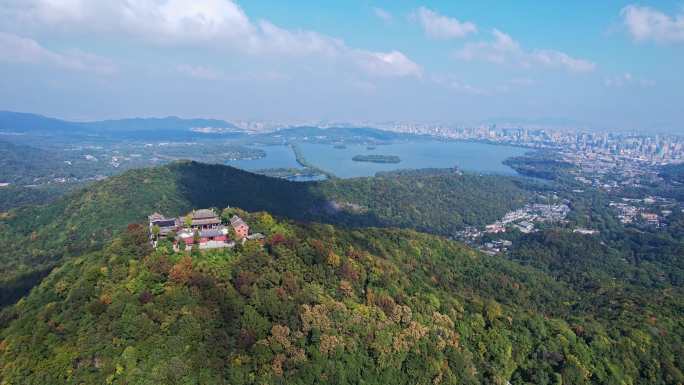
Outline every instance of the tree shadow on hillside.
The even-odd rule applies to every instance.
[[[313,221],[350,227],[389,226],[371,212],[357,213],[334,209],[331,204],[331,199],[324,194],[318,186],[320,182],[295,182],[251,173],[227,166],[205,164],[194,162],[184,162],[170,166],[177,171],[179,185],[183,196],[194,207],[220,207],[234,206],[250,211],[267,211],[275,215],[299,221]]]

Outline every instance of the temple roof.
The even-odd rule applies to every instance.
[[[193,226],[200,225],[205,225],[220,224],[220,220],[216,217],[211,218],[195,219],[193,217],[192,224]]]
[[[163,215],[157,212],[154,213],[148,216],[149,221],[152,222],[153,222],[166,219]]]
[[[201,209],[192,212],[192,218],[195,219],[202,219],[213,218],[217,217],[216,213],[213,210],[209,209]]]
[[[239,217],[235,215],[230,219],[230,224],[234,227],[245,225],[246,227],[246,223]]]
[[[161,228],[170,227],[176,227],[177,223],[175,219],[162,219],[153,221],[151,222]]]

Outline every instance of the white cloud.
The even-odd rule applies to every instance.
[[[412,15],[420,24],[427,35],[433,38],[443,39],[462,38],[472,33],[478,32],[475,24],[471,22],[462,22],[454,18],[442,15],[425,7],[420,7]]]
[[[98,33],[114,33],[160,43],[210,42],[216,39],[236,39],[249,37],[254,31],[254,27],[240,7],[231,1],[221,0],[199,0],[195,1],[175,0],[26,0],[8,0],[7,4],[1,5],[0,15],[7,24],[39,31],[67,33],[81,32]],[[245,39],[242,44],[251,44],[251,40]]]
[[[456,52],[456,57],[460,59],[469,61],[478,60],[501,64],[508,63],[525,67],[539,66],[543,67],[564,69],[573,72],[589,72],[594,70],[596,65],[592,62],[587,60],[574,58],[563,52],[552,50],[542,50],[526,51],[509,35],[496,29],[491,32],[495,40],[488,42],[467,43],[461,50]]]
[[[67,70],[91,72],[104,75],[114,74],[117,70],[116,66],[110,61],[102,57],[77,50],[73,50],[62,53],[52,51],[42,46],[34,40],[7,33],[0,32],[0,61],[52,66]]]
[[[374,7],[373,10],[373,14],[374,12],[375,16],[382,20],[383,22],[388,23],[393,21],[393,15],[389,12],[383,9],[378,7]]]
[[[373,52],[360,51],[356,52],[358,64],[368,72],[375,75],[386,77],[402,77],[411,76],[420,77],[422,73],[421,67],[400,52],[394,51],[386,53],[378,52]]]
[[[464,60],[482,60],[497,63],[503,63],[508,60],[513,56],[519,55],[522,51],[518,43],[508,35],[496,29],[492,31],[494,38],[494,42],[487,42],[469,43],[456,53],[457,57]]]
[[[624,23],[634,40],[639,41],[646,41],[650,40],[658,42],[684,42],[684,13],[680,13],[674,16],[670,16],[658,10],[646,6],[632,5],[628,5],[622,9],[620,13]]]
[[[281,28],[267,21],[262,20],[258,24],[258,34],[254,35],[254,42],[257,42],[252,48],[255,53],[272,53],[288,55],[321,55],[329,57],[340,55],[349,49],[342,40],[337,39],[311,31],[292,31]]]
[[[237,3],[231,0],[74,0],[7,0],[0,7],[0,23],[24,30],[30,30],[39,35],[56,33],[77,35],[100,34],[120,39],[129,39],[162,46],[188,45],[216,49],[228,49],[244,54],[253,55],[318,56],[354,64],[371,75],[392,76],[419,76],[420,67],[398,51],[378,52],[360,50],[347,46],[342,40],[312,31],[283,29],[265,20],[252,21]]]
[[[564,68],[573,72],[590,72],[594,70],[596,65],[592,62],[587,60],[574,58],[565,53],[551,50],[540,50],[534,52],[529,56],[532,62],[536,62],[548,67]]]
[[[655,86],[655,82],[651,80],[637,78],[628,72],[621,75],[609,77],[604,80],[604,84],[608,87],[615,88],[619,88],[631,86],[637,86],[646,88]]]

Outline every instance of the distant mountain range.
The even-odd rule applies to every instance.
[[[132,139],[146,140],[153,139],[187,139],[211,135],[223,135],[233,136],[243,134],[242,130],[231,123],[222,120],[208,119],[185,119],[176,117],[154,118],[137,118],[83,122],[74,122],[57,119],[35,114],[4,111],[0,111],[0,133],[7,135],[25,135],[70,138],[90,136],[121,140]],[[212,128],[215,130],[191,130]],[[212,131],[207,133],[197,131]]]
[[[136,118],[83,122],[75,122],[52,118],[36,114],[5,111],[0,111],[0,137],[25,137],[33,139],[37,137],[53,138],[62,141],[86,138],[108,140],[165,140],[172,141],[206,139],[219,137],[226,138],[238,138],[250,132],[226,121],[213,119],[185,119],[177,117],[151,118]],[[325,128],[308,126],[290,127],[278,131],[261,133],[256,139],[263,140],[278,138],[291,140],[307,137],[311,138],[324,137],[328,140],[390,141],[404,138],[410,136],[414,139],[416,136],[366,127],[335,127]]]

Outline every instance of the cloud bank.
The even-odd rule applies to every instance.
[[[347,46],[342,40],[312,31],[284,29],[266,20],[252,21],[236,2],[229,0],[97,0],[10,0],[0,7],[0,19],[5,24],[18,30],[28,30],[37,35],[57,33],[72,36],[99,35],[114,38],[127,38],[146,43],[161,46],[188,46],[232,51],[250,55],[317,56],[332,58],[353,65],[373,76],[420,76],[420,66],[400,52],[393,50],[386,52],[368,51]]]
[[[477,26],[471,22],[462,22],[454,18],[442,15],[432,10],[425,7],[420,7],[412,15],[422,27],[427,36],[438,39],[447,39],[462,38],[477,32]]]
[[[12,63],[45,65],[52,66],[66,70],[77,71],[90,72],[103,75],[111,75],[117,71],[116,66],[109,60],[102,57],[77,50],[72,50],[62,53],[52,51],[42,46],[34,40],[7,33],[0,32],[0,61]]]
[[[668,43],[675,42],[679,43],[684,42],[684,13],[680,13],[674,16],[670,16],[656,9],[646,6],[632,5],[628,5],[621,10],[620,14],[625,25],[629,33],[635,41],[653,41],[663,43]]]
[[[461,49],[456,52],[456,58],[468,61],[479,60],[492,63],[503,64],[507,63],[521,66],[526,68],[539,67],[554,68],[567,70],[571,72],[590,72],[594,70],[596,66],[593,62],[583,59],[574,58],[563,52],[552,50],[536,50],[528,51],[523,49],[518,42],[509,35],[496,29],[492,31],[493,40],[484,42],[468,43]]]

